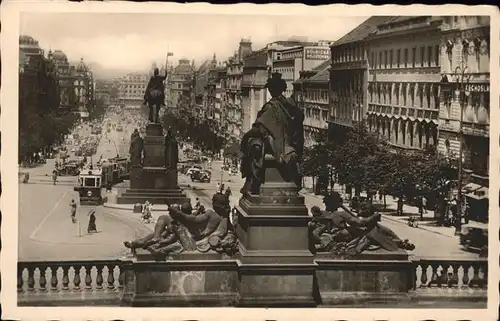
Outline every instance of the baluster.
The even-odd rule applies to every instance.
[[[74,265],[73,270],[74,268],[74,277],[73,282],[74,286],[73,290],[77,291],[81,290],[80,285],[81,281],[80,274],[82,266],[80,265]]]
[[[431,266],[432,268],[432,272],[431,281],[429,285],[434,284],[438,287],[441,287],[441,279],[438,274],[440,266],[438,263],[436,266]]]
[[[46,273],[47,267],[39,267],[40,276],[39,280],[39,284],[40,288],[39,290],[42,292],[46,292],[47,291],[46,284],[47,284],[46,277]]]
[[[108,272],[107,281],[107,288],[108,290],[112,290],[115,288],[114,281],[115,283],[114,274],[114,269],[115,265],[113,264],[109,264],[111,265],[107,265]]]
[[[50,267],[51,271],[51,291],[58,291],[58,282],[57,275],[58,267],[56,266],[52,266]]]
[[[473,271],[473,276],[469,283],[469,287],[473,288],[474,287],[478,287],[480,286],[479,273],[479,265],[475,264],[472,265]]]
[[[32,267],[28,267],[28,281],[27,279],[28,290],[29,292],[33,292],[35,290],[34,285],[35,285],[34,274],[34,270],[36,270]]]
[[[18,292],[22,292],[23,290],[23,284],[24,286],[23,277],[24,267],[22,267],[18,265],[17,272],[18,277],[17,282],[17,290]]]
[[[455,265],[457,264],[448,264],[447,267],[446,271],[447,273],[447,284],[448,288],[452,288],[454,284],[457,284],[457,280],[458,280],[457,276],[458,272],[458,266]]]
[[[62,267],[63,271],[63,276],[62,283],[63,285],[62,290],[64,291],[68,291],[69,289],[69,277],[68,275],[70,266],[64,266]]]
[[[85,289],[87,290],[91,290],[92,288],[92,281],[91,274],[92,266],[90,265],[86,265],[85,267],[86,271],[85,284]]]
[[[125,279],[125,275],[124,272],[120,266],[119,269],[119,279],[118,277],[119,285],[119,289],[122,289],[124,284]]]
[[[102,274],[103,266],[97,265],[99,266],[96,266],[97,273],[96,280],[96,289],[98,290],[102,290],[103,288],[102,283],[103,285],[103,278]]]
[[[468,287],[469,285],[470,280],[469,277],[469,273],[470,265],[465,263],[463,264],[462,265],[464,273],[463,278],[463,282],[462,286],[464,287]]]
[[[451,275],[449,275],[448,282],[448,287],[451,288],[454,286],[458,286],[458,273],[460,268],[460,264],[453,263],[455,264],[450,264],[449,268],[447,269],[451,268],[452,270]]]
[[[423,263],[421,264],[422,272],[421,279],[421,283],[420,287],[427,287],[428,283],[427,272],[429,265],[427,263]]]

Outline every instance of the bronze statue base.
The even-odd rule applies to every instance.
[[[313,295],[315,266],[312,254],[309,249],[308,232],[308,224],[311,218],[304,203],[304,197],[298,194],[298,187],[293,183],[283,181],[275,168],[266,168],[266,182],[260,186],[260,195],[249,195],[242,198],[237,208],[238,214],[236,231],[239,241],[239,268],[241,284],[238,296],[238,305],[250,307],[298,307],[313,306],[317,304]]]

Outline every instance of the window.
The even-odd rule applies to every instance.
[[[408,65],[409,57],[408,53],[408,49],[406,49],[408,48],[404,49],[404,66],[407,67]]]
[[[396,60],[397,58],[396,67],[400,68],[398,67],[400,67],[401,51],[399,48],[397,51],[396,57],[397,55]]]
[[[384,52],[384,68],[387,68],[388,62],[388,53],[386,49]]]
[[[432,61],[432,48],[430,45],[428,48],[428,54],[427,58],[428,62],[428,66],[431,67]]]
[[[375,54],[373,51],[371,54],[371,67],[374,68],[376,67]]]
[[[393,64],[393,50],[390,50],[389,55],[389,67],[392,68]]]
[[[416,64],[416,48],[413,48],[412,51],[412,67],[414,68]]]
[[[425,55],[425,47],[421,47],[420,50],[420,66],[423,67],[424,67]]]
[[[378,60],[379,69],[381,69],[382,65],[382,52],[380,52],[379,55],[379,62]]]
[[[436,46],[435,51],[436,49],[435,54],[435,64],[436,66],[440,66],[440,48],[439,46],[440,45]]]

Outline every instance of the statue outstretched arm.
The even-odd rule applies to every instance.
[[[347,223],[352,226],[361,227],[365,227],[372,224],[377,222],[379,220],[380,216],[378,213],[367,218],[361,218],[353,216],[351,214],[344,212],[340,212],[340,214],[346,223]]]

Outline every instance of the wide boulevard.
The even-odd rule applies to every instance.
[[[77,177],[60,177],[57,184],[53,185],[49,175],[53,171],[55,160],[48,160],[47,164],[34,168],[21,170],[30,172],[30,182],[19,186],[19,260],[111,259],[119,257],[126,253],[122,241],[132,239],[147,232],[148,228],[138,221],[137,216],[126,210],[116,210],[103,207],[79,206],[77,214],[79,224],[71,223],[69,202],[73,199],[78,200],[77,192],[72,191]],[[477,257],[477,254],[464,251],[459,248],[458,240],[450,228],[438,228],[430,229],[409,227],[402,221],[384,215],[381,223],[395,231],[402,239],[408,239],[416,245],[416,249],[410,254],[421,257],[462,258]],[[211,196],[215,193],[217,184],[222,179],[226,187],[230,187],[232,191],[231,204],[236,205],[240,196],[239,191],[243,182],[240,175],[232,175],[221,170],[222,161],[214,161],[211,167],[212,179],[210,183],[193,182],[186,176],[179,173],[179,183],[194,202],[197,196],[202,203],[209,208]],[[112,130],[107,135],[105,126],[96,154],[93,158],[94,163],[101,155],[105,158],[128,155],[129,137],[138,122],[133,121],[129,124],[121,122],[118,116],[112,115],[107,120],[123,126],[123,131]],[[96,207],[98,233],[87,234],[88,211]],[[304,193],[307,207],[315,206],[323,207],[321,198]],[[80,129],[80,135],[90,135],[90,129],[86,126]]]

